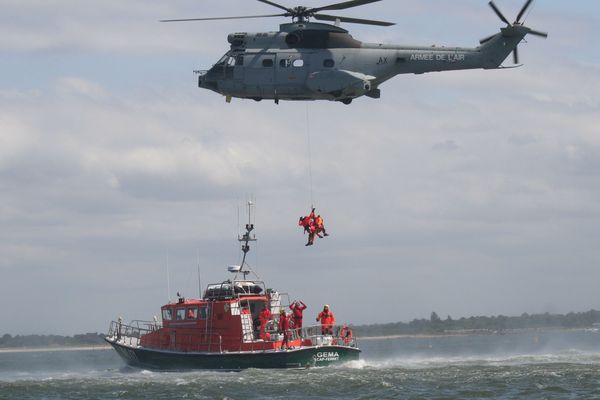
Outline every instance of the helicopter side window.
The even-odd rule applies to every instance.
[[[274,62],[272,58],[271,60],[270,58],[268,59],[263,59],[262,62],[262,66],[265,67],[273,67]]]
[[[304,65],[304,60],[300,59],[295,59],[297,60],[294,60],[292,65],[295,67],[303,67]]]
[[[325,59],[323,62],[323,66],[326,68],[330,68],[334,67],[335,63],[333,59]]]

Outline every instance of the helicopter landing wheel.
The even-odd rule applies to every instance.
[[[346,105],[348,105],[352,103],[353,99],[351,98],[348,98],[341,100],[342,103]]]

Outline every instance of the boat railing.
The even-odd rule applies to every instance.
[[[144,321],[132,321],[130,325],[117,321],[111,321],[107,337],[109,341],[124,345],[166,351],[189,352],[224,352],[224,344],[227,351],[263,351],[276,348],[272,343],[281,343],[283,339],[283,333],[276,329],[267,330],[268,335],[255,335],[254,340],[244,341],[238,336],[224,336],[217,333],[210,333],[203,329],[191,331],[187,330],[183,331],[160,329],[154,322]],[[347,326],[333,326],[324,333],[320,325],[288,330],[288,340],[291,344],[300,342],[302,346],[310,345],[315,346],[327,346],[331,345],[349,347],[358,347],[357,339],[353,335]],[[233,347],[232,344],[236,342],[240,344]]]
[[[354,337],[351,327],[344,325],[333,325],[324,331],[322,325],[315,325],[313,326],[303,327],[300,333],[303,339],[309,339],[313,345],[321,346],[324,345],[333,345],[349,347],[358,347],[358,342],[356,337]]]
[[[138,326],[127,325],[122,323],[121,321],[112,321],[109,327],[107,337],[113,341],[132,346],[138,346],[141,338],[143,329]]]
[[[162,328],[162,323],[157,320],[153,321],[135,320],[134,320],[129,323],[129,325],[133,327],[137,327],[139,329],[149,331],[156,331]]]
[[[357,338],[353,336],[352,329],[345,325],[341,326],[335,325],[331,326],[330,330],[331,334],[324,333],[321,325],[317,325],[288,330],[288,339],[290,342],[300,340],[303,345],[309,344],[317,346],[332,345],[351,347],[358,347]],[[283,332],[279,331],[276,326],[272,328],[267,328],[265,333],[269,335],[263,335],[264,340],[258,341],[258,343],[263,342],[281,342],[283,339]]]
[[[169,331],[161,329],[152,322],[144,321],[132,321],[131,325],[124,324],[119,321],[112,321],[108,330],[107,338],[111,341],[130,346],[161,350],[191,352],[223,352],[223,339],[222,335],[215,333],[208,333],[204,329],[193,332],[179,332],[172,330]]]

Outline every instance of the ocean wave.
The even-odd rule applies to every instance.
[[[600,365],[600,353],[586,353],[575,350],[570,350],[557,353],[535,354],[502,354],[478,356],[477,355],[467,356],[402,356],[400,355],[389,358],[377,359],[370,359],[367,357],[358,361],[349,362],[343,365],[343,368],[358,369],[373,368],[378,369],[401,368],[441,368],[449,366],[511,366],[545,364],[567,364]]]

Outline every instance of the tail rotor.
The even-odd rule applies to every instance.
[[[492,0],[489,1],[489,5],[500,20],[507,24],[507,27],[501,29],[503,37],[508,37],[515,36],[518,34],[523,34],[523,36],[530,34],[541,37],[546,38],[548,37],[548,33],[534,30],[524,26],[522,19],[533,2],[533,0],[527,0],[518,14],[516,19],[512,24],[508,20]],[[515,46],[513,53],[513,59],[515,64],[519,64],[518,46]],[[495,34],[480,40],[480,44],[484,44],[499,35]]]

